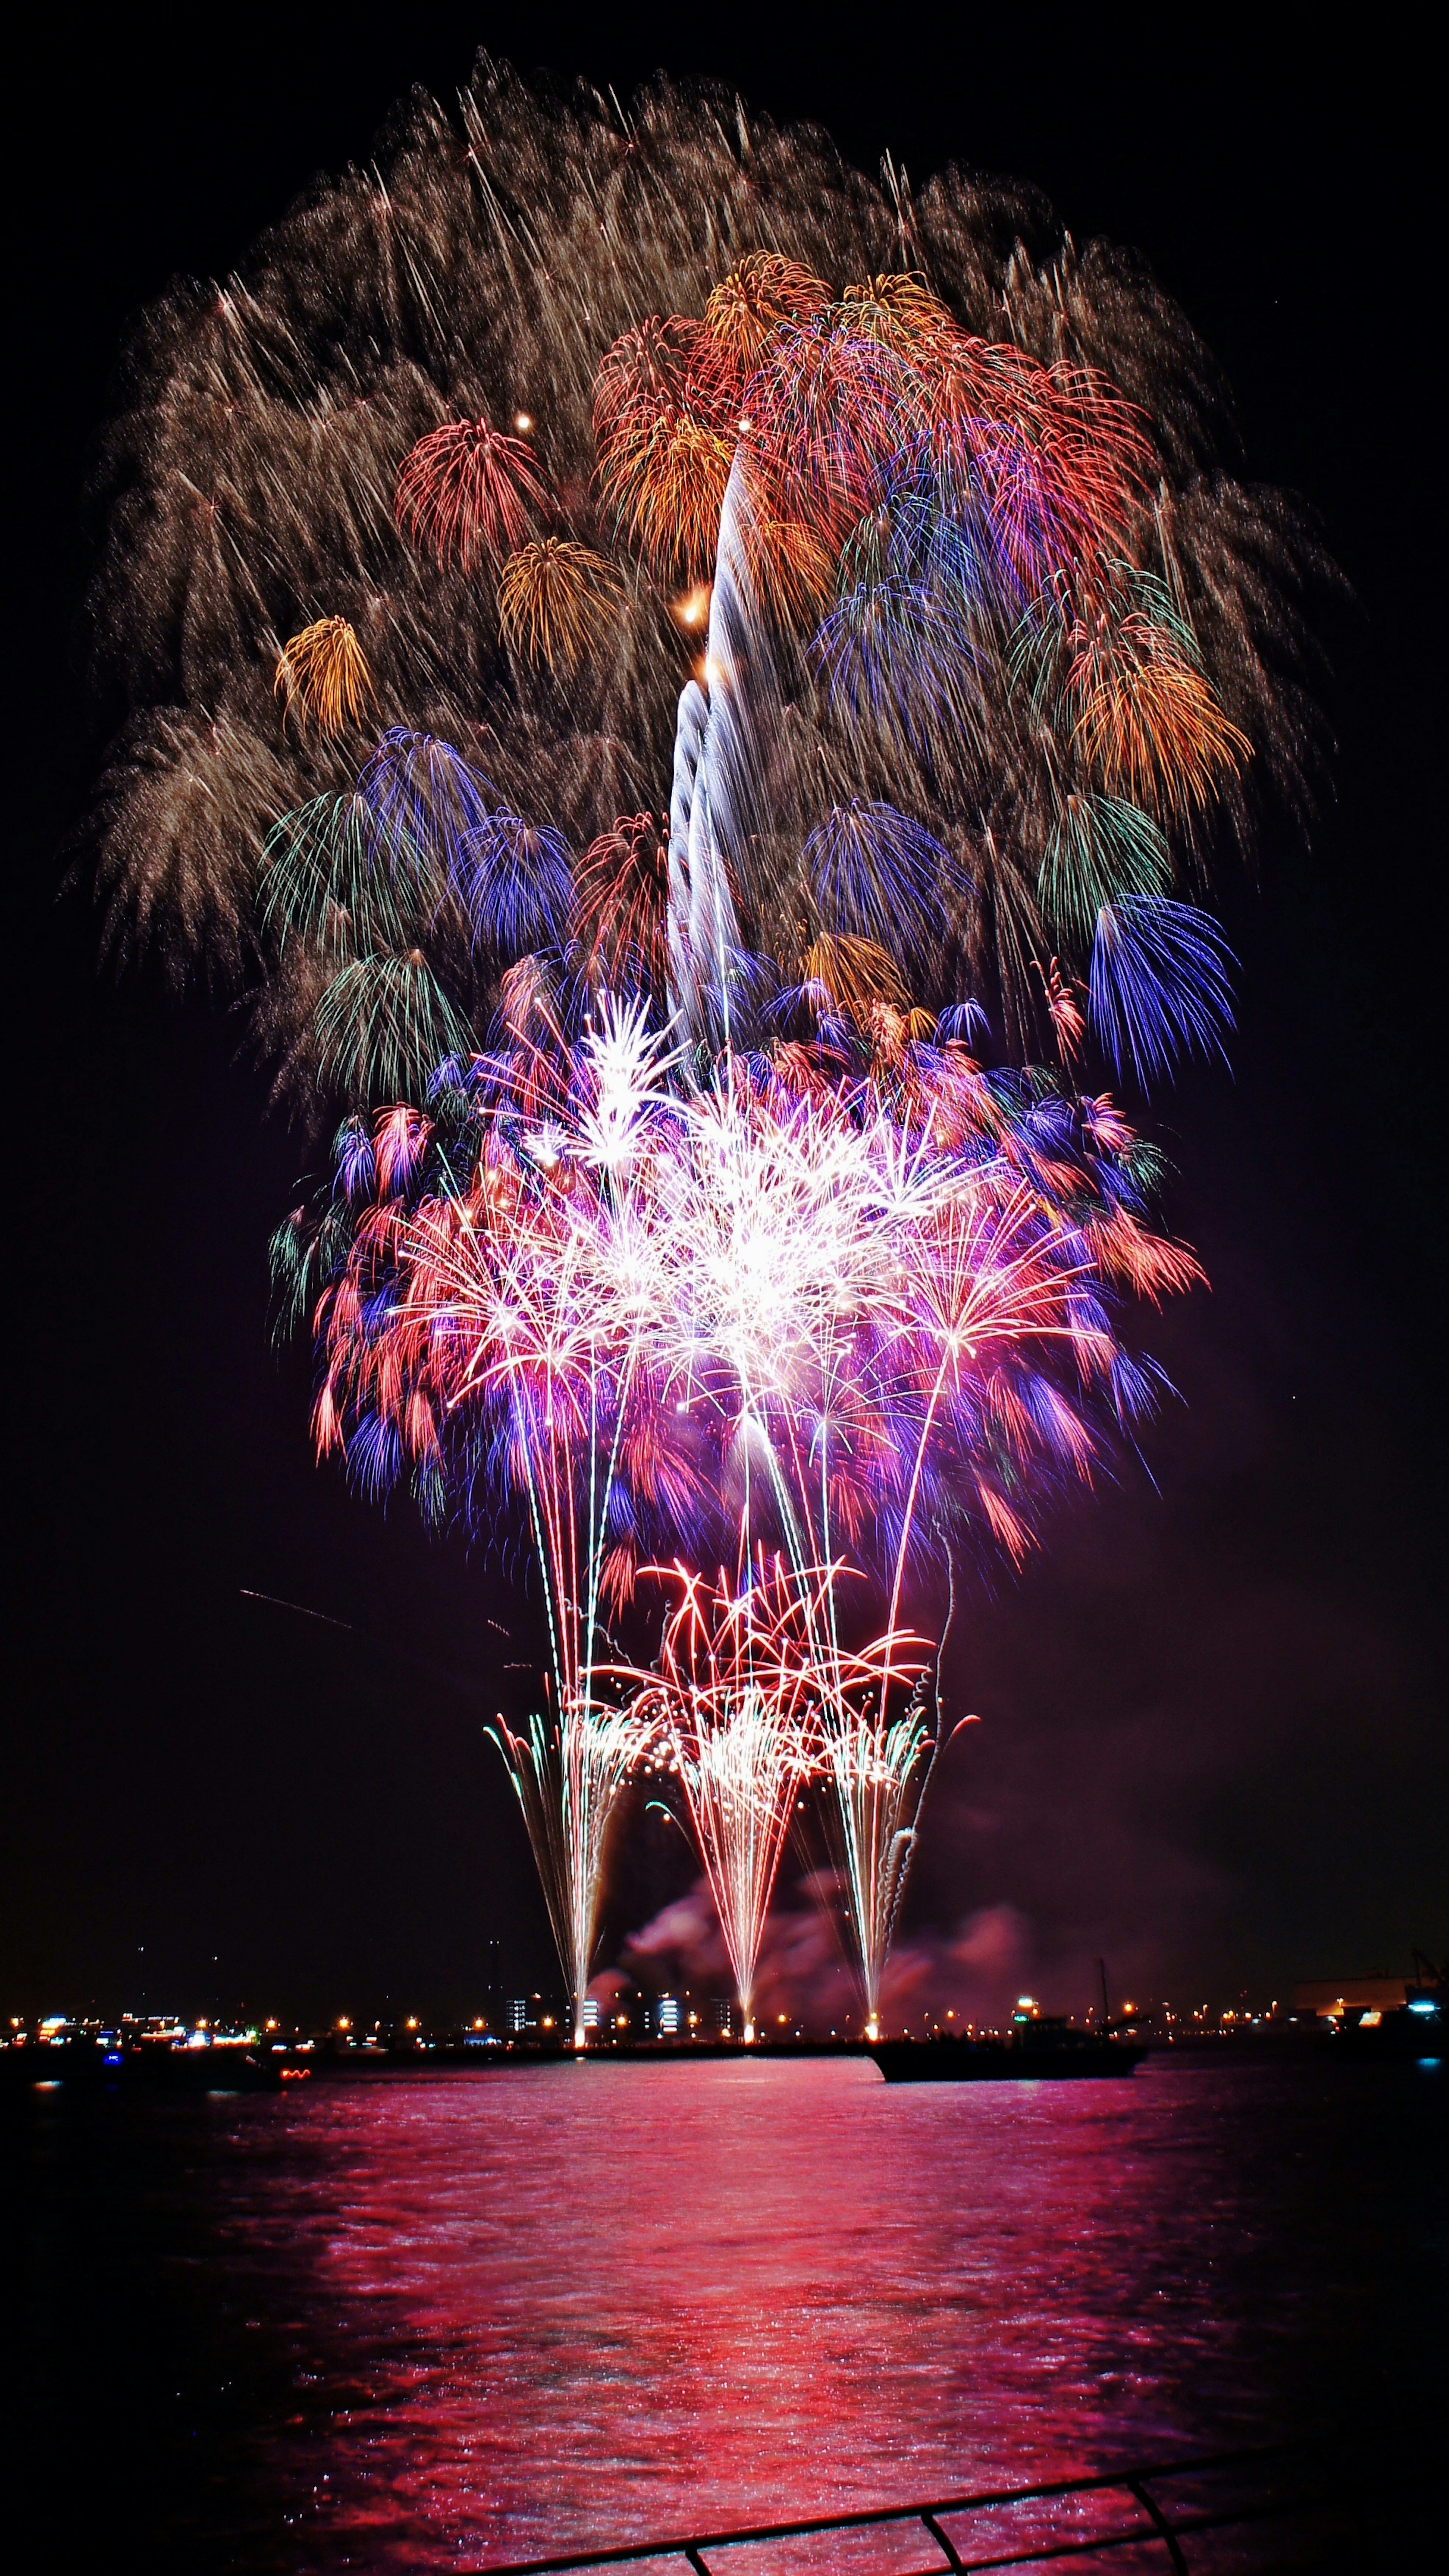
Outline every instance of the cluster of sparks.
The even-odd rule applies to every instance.
[[[938,1648],[905,1625],[974,1550],[1023,1557],[1045,1505],[1151,1413],[1161,1380],[1121,1342],[1119,1305],[1182,1291],[1201,1274],[1151,1219],[1158,1164],[1107,1085],[1150,1086],[1230,1026],[1229,953],[1200,896],[1221,830],[1243,830],[1251,760],[1295,796],[1306,778],[1289,591],[1307,559],[1282,513],[1212,472],[1200,350],[1150,299],[1017,249],[987,292],[994,211],[950,173],[916,207],[892,172],[893,212],[804,138],[727,136],[713,109],[665,98],[621,138],[601,103],[548,112],[489,65],[462,102],[465,152],[426,132],[401,148],[394,199],[336,210],[339,301],[372,318],[344,372],[294,336],[288,271],[187,318],[134,457],[153,507],[118,506],[115,567],[138,668],[180,644],[175,703],[142,711],[103,798],[111,924],[247,976],[259,1040],[311,1113],[342,1101],[333,1183],[275,1238],[285,1309],[317,1337],[316,1442],[373,1495],[407,1480],[431,1518],[483,1527],[506,1492],[523,1512],[546,1606],[549,1666],[538,1709],[497,1729],[538,1861],[581,2042],[609,1840],[629,1782],[662,1770],[683,1805],[718,1912],[748,2027],[770,1894],[804,1783],[823,1784],[870,2027],[940,1729]],[[237,673],[262,647],[283,709],[272,733]],[[539,174],[526,212],[507,192],[508,149]],[[687,237],[683,200],[706,210],[709,257]],[[639,1643],[662,1584],[668,1601],[652,1657]]]

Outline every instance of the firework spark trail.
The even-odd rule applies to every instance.
[[[889,1680],[903,1677],[895,1658],[898,1640],[891,1638],[891,1665],[877,1689],[861,1706],[838,1700],[819,1730],[819,1768],[833,1790],[840,1879],[845,1890],[860,1970],[867,2038],[879,2036],[882,1988],[891,1942],[915,1842],[916,1822],[938,1748],[928,1692],[918,1679],[903,1714],[889,1717]]]

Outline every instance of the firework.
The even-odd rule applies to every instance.
[[[609,1839],[623,1789],[652,1744],[653,1723],[643,1710],[620,1711],[591,1704],[567,1710],[556,1722],[536,1713],[521,1732],[511,1729],[500,1714],[493,1733],[517,1792],[543,1887],[556,1947],[567,1978],[572,2005],[572,2045],[579,2050],[587,2044],[583,2001],[595,1957],[598,1911]]]
[[[1235,773],[1252,746],[1224,716],[1199,668],[1195,642],[1179,618],[1153,618],[1134,608],[1114,619],[1105,614],[1072,635],[1068,690],[1079,709],[1072,740],[1109,794],[1178,816],[1209,802],[1216,775],[1224,768]]]
[[[310,1246],[294,1224],[278,1238],[278,1266],[295,1302],[331,1264],[318,1311],[328,1368],[313,1418],[319,1452],[342,1448],[362,1488],[374,1493],[411,1470],[424,1508],[441,1513],[451,1487],[476,1512],[501,1482],[520,1499],[542,1581],[548,1637],[547,1703],[516,1730],[500,1717],[496,1731],[530,1834],[581,2036],[606,1840],[619,1793],[638,1748],[631,1722],[600,1702],[596,1688],[605,1607],[618,1582],[620,1512],[636,1521],[649,1479],[650,1403],[630,1404],[641,1366],[641,1313],[622,1290],[618,1249],[631,1224],[630,1172],[641,1122],[657,1104],[660,1051],[631,1016],[608,1009],[580,1053],[569,1094],[547,1055],[472,1073],[470,1103],[482,1118],[472,1172],[431,1166],[425,1150],[439,1132],[404,1109],[345,1127],[337,1143],[340,1189]],[[687,1494],[677,1468],[656,1460],[653,1481],[677,1510]],[[442,1176],[450,1185],[438,1196],[423,1185]]]
[[[310,716],[324,733],[334,734],[360,723],[374,695],[367,661],[353,627],[342,617],[318,619],[288,640],[277,660],[275,692]]]
[[[889,1598],[888,1638],[897,1635],[907,1581],[929,1587],[959,1550],[1025,1552],[1041,1502],[1061,1483],[1089,1477],[1115,1431],[1152,1410],[1154,1378],[1122,1350],[1109,1313],[1116,1282],[1150,1298],[1190,1286],[1197,1265],[1143,1221],[1150,1163],[1113,1105],[983,1074],[956,1040],[937,1047],[904,1031],[848,1084],[782,1049],[755,1067],[731,1058],[707,1094],[691,1086],[642,1008],[605,999],[576,1050],[559,1035],[439,1071],[426,1120],[402,1107],[340,1133],[337,1184],[312,1218],[292,1219],[277,1240],[278,1275],[295,1312],[316,1304],[324,1369],[315,1429],[369,1493],[409,1475],[426,1510],[493,1519],[500,1484],[520,1501],[543,1580],[551,1678],[546,1706],[520,1731],[500,1726],[576,1998],[586,1981],[604,1839],[632,1754],[601,1684],[618,1673],[603,1622],[632,1598],[651,1543],[730,1552],[777,1626],[730,1625],[740,1585],[681,1593],[674,1681],[706,1638],[721,1691],[709,1735],[690,1748],[676,1698],[669,1742],[744,1985],[780,1853],[775,1833],[802,1758],[798,1733],[773,1734],[787,1675],[748,1690],[725,1650],[795,1635],[791,1707],[809,1705],[839,1812],[845,1880],[872,2014],[934,1743],[919,1697],[901,1712],[897,1687],[920,1679],[914,1652],[843,1661],[835,1580],[844,1556],[874,1572]],[[748,1777],[760,1803],[747,1832]]]
[[[617,817],[611,830],[597,837],[584,854],[577,880],[575,929],[586,958],[589,978],[619,990],[659,991],[666,982],[667,851],[653,814]]]
[[[472,573],[484,558],[496,560],[523,542],[532,510],[547,507],[550,497],[530,447],[523,440],[494,429],[485,417],[470,421],[451,422],[420,440],[403,461],[398,476],[395,500],[396,523],[415,545],[444,566],[454,558],[464,573]]]
[[[868,2012],[873,2019],[936,1736],[926,1661],[898,1623],[973,1551],[1023,1556],[1047,1505],[1151,1410],[1160,1380],[1122,1347],[1116,1304],[1188,1288],[1197,1264],[1151,1225],[1154,1160],[1102,1083],[1154,1087],[1231,1026],[1230,954],[1211,915],[1211,858],[1269,790],[1302,811],[1317,762],[1306,601],[1326,569],[1288,505],[1222,470],[1223,401],[1187,324],[1145,279],[1074,247],[1043,213],[1006,257],[999,197],[954,173],[887,199],[811,135],[751,125],[734,103],[661,85],[627,117],[592,93],[546,103],[482,60],[456,115],[418,111],[379,161],[274,228],[241,281],[173,296],[146,321],[101,468],[111,527],[91,606],[97,669],[127,711],[97,812],[108,937],[240,985],[278,1083],[313,1118],[340,1111],[334,1187],[277,1237],[278,1288],[318,1329],[317,1439],[373,1495],[409,1478],[430,1517],[493,1525],[508,1495],[538,1566],[548,1638],[544,1687],[522,1725],[498,1719],[580,2022],[611,1820],[646,1740],[669,1747],[746,2000],[801,1764],[830,1783]],[[676,1565],[660,1670],[621,1711],[612,1639],[646,1565]],[[887,1604],[880,1651],[846,1656],[838,1596],[849,1565]],[[377,738],[340,778],[336,737],[368,722]]]
[[[885,1682],[879,1677],[853,1700],[849,1693],[835,1695],[819,1737],[819,1767],[834,1794],[833,1815],[840,1879],[845,1891],[859,1966],[867,2038],[879,2037],[882,1987],[893,1933],[916,1839],[916,1824],[937,1750],[925,1673],[915,1675],[905,1711],[890,1716]],[[893,1659],[892,1677],[910,1681],[910,1668],[901,1674]],[[891,1642],[903,1658],[909,1651]]]
[[[549,536],[523,545],[503,566],[498,585],[500,627],[505,640],[529,661],[568,671],[577,665],[607,632],[620,592],[619,575],[607,558],[570,540]]]
[[[698,408],[665,396],[654,411],[628,415],[601,445],[598,471],[602,495],[618,527],[664,581],[695,578],[713,563],[722,505],[737,443],[727,424],[712,416],[718,408],[689,387]]]
[[[830,302],[829,285],[795,261],[776,253],[747,254],[710,292],[704,307],[701,338],[704,366],[713,367],[723,381],[742,392],[759,359],[782,324],[806,322]]]

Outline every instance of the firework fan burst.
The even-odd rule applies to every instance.
[[[870,1740],[889,1741],[895,1732],[881,1724],[892,1679],[910,1684],[924,1672],[931,1651],[914,1638],[897,1635],[851,1653],[841,1648],[835,1634],[836,1567],[791,1568],[759,1547],[734,1582],[722,1570],[711,1584],[685,1566],[645,1569],[674,1591],[655,1669],[619,1673],[634,1690],[629,1706],[655,1757],[676,1778],[711,1892],[735,1980],[744,2041],[755,2039],[755,1987],[767,1912],[802,1784],[839,1769],[839,1748],[864,1743],[862,1708],[877,1712]]]

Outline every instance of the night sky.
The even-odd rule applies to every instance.
[[[993,13],[986,39],[915,13],[871,38],[780,53],[737,12],[705,52],[698,12],[634,35],[484,10],[397,16],[362,52],[335,13],[255,16],[177,52],[157,34],[51,53],[11,95],[16,150],[36,155],[11,222],[11,415],[26,449],[10,485],[10,793],[11,1475],[18,1618],[0,1820],[0,2007],[461,2012],[551,1968],[546,1928],[511,1790],[481,1728],[508,1683],[495,1617],[528,1631],[498,1564],[425,1541],[403,1503],[384,1517],[310,1464],[307,1354],[267,1348],[265,1240],[316,1155],[273,1115],[222,1000],[168,998],[155,974],[99,972],[89,898],[55,893],[101,746],[73,638],[91,542],[80,493],[124,321],[178,272],[223,273],[316,170],[359,155],[411,79],[448,95],[478,44],[627,90],[658,65],[733,78],[760,110],[817,118],[865,169],[889,146],[918,183],[947,158],[1037,182],[1080,242],[1097,233],[1138,246],[1224,363],[1237,392],[1249,474],[1306,495],[1354,594],[1328,621],[1337,787],[1307,851],[1273,830],[1223,908],[1244,968],[1234,1065],[1182,1081],[1157,1120],[1176,1167],[1168,1220],[1200,1248],[1214,1286],[1143,1332],[1182,1392],[1129,1472],[1057,1516],[1033,1566],[962,1605],[951,1664],[953,1705],[979,1712],[938,1771],[903,1936],[910,1991],[986,2005],[1024,1981],[1060,2007],[1085,2005],[1101,1952],[1115,1980],[1187,2004],[1283,1993],[1293,1977],[1407,1967],[1409,1944],[1449,1951],[1440,1642],[1442,1001],[1438,492],[1430,499],[1441,331],[1415,117],[1422,65],[1268,54],[1217,26],[1210,56],[1170,60],[1124,32],[1109,55]],[[650,1828],[618,1873],[611,1948],[690,1882],[682,1854]],[[310,1607],[340,1628],[245,1599],[247,1590]]]

